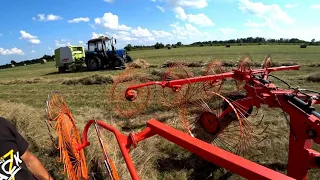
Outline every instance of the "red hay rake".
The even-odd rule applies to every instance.
[[[320,154],[312,149],[312,141],[320,145],[320,115],[313,106],[320,103],[320,93],[315,91],[290,87],[286,89],[279,88],[268,79],[273,77],[285,83],[284,81],[270,74],[271,72],[289,70],[299,70],[301,66],[294,66],[270,67],[270,56],[263,63],[261,69],[251,69],[251,57],[246,56],[241,59],[236,68],[229,72],[224,69],[221,63],[214,61],[208,65],[202,76],[196,76],[178,65],[170,68],[162,77],[160,81],[150,81],[127,86],[120,97],[127,102],[140,103],[137,109],[141,113],[141,107],[146,107],[147,101],[150,97],[150,86],[156,85],[162,87],[165,101],[169,107],[180,107],[180,116],[185,132],[180,131],[154,119],[147,121],[146,126],[142,131],[125,135],[113,127],[100,120],[90,120],[83,129],[82,142],[75,148],[79,151],[90,145],[87,135],[89,128],[93,123],[111,132],[115,135],[131,176],[133,180],[140,179],[130,156],[130,147],[136,147],[139,142],[156,135],[160,136],[219,166],[248,179],[307,179],[308,169],[320,167]],[[252,137],[262,133],[255,132],[254,125],[247,119],[252,115],[253,107],[259,108],[263,105],[273,108],[280,108],[290,116],[289,124],[290,130],[287,175],[285,175],[248,160],[240,156],[250,145]],[[224,85],[229,83],[237,85],[236,92],[231,88],[224,89]],[[134,111],[128,111],[122,115],[129,118],[134,116]],[[140,92],[148,96],[139,101]],[[215,145],[219,143],[226,145],[220,148]],[[111,171],[110,176],[113,180],[119,178],[113,176]],[[202,139],[197,137],[205,137],[200,133],[205,133],[207,137]],[[198,114],[195,118],[190,112]],[[117,109],[124,111],[125,106]],[[111,92],[115,93],[115,85]],[[209,141],[205,138],[211,137]],[[237,129],[232,131],[229,129]]]

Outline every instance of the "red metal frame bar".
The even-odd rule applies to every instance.
[[[159,85],[163,87],[176,88],[178,88],[185,84],[197,83],[198,82],[212,81],[224,79],[228,78],[232,78],[240,80],[250,79],[250,75],[264,73],[269,74],[270,72],[288,70],[299,70],[301,66],[297,65],[294,65],[296,66],[287,66],[271,68],[263,69],[259,69],[251,70],[248,75],[248,72],[244,72],[237,70],[233,70],[233,72],[221,73],[222,74],[209,75],[182,79],[167,81],[155,81],[128,87],[125,93],[125,97],[126,96],[128,100],[133,99],[135,95],[130,91],[140,88],[152,85]]]
[[[227,169],[233,172],[238,174],[243,177],[250,179],[279,179],[283,180],[292,178],[253,162],[207,143],[200,140],[173,128],[158,121],[154,119],[152,119],[147,122],[147,127],[138,133],[136,134],[130,134],[126,136],[122,134],[116,129],[100,120],[97,120],[98,125],[115,134],[117,141],[131,175],[132,179],[136,180],[140,179],[135,168],[129,153],[131,145],[135,147],[137,143],[150,137],[154,135],[158,135],[178,145],[211,162]],[[78,146],[78,150],[84,148],[90,144],[87,138],[87,134],[90,126],[93,124],[94,120],[90,120],[86,125],[83,132],[82,139],[82,144]]]

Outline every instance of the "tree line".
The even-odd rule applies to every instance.
[[[10,64],[0,65],[0,69],[10,68],[13,67],[20,66],[24,66],[32,64],[36,64],[41,63],[41,62],[44,58],[47,62],[54,61],[54,55],[50,56],[51,55],[45,55],[39,58],[28,60],[21,61],[19,62],[14,61],[16,60],[11,60]]]
[[[195,42],[191,44],[185,45],[181,43],[183,42],[178,42],[175,44],[168,44],[164,45],[163,43],[159,42],[155,43],[157,44],[147,46],[143,45],[135,45],[129,44],[124,48],[128,51],[139,50],[151,49],[155,49],[168,48],[168,49],[180,47],[185,47],[206,46],[222,46],[230,44],[233,45],[250,45],[277,44],[284,45],[288,44],[293,45],[297,44],[310,45],[320,45],[320,41],[315,42],[315,39],[310,40],[312,41],[307,41],[301,40],[297,38],[292,38],[268,39],[261,37],[249,37],[245,38],[241,38],[225,40],[221,40],[203,41]]]

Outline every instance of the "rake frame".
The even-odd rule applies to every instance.
[[[257,164],[207,143],[193,137],[159,122],[155,119],[149,120],[145,129],[135,135],[131,133],[127,136],[121,133],[116,129],[101,121],[97,121],[98,125],[114,133],[131,175],[133,179],[139,179],[138,175],[129,154],[130,148],[135,147],[137,143],[154,135],[158,135],[178,145],[211,162],[227,169],[246,178],[251,179],[307,179],[308,170],[311,168],[320,168],[320,153],[312,150],[312,141],[320,145],[320,114],[310,105],[315,104],[320,104],[319,97],[317,100],[313,99],[307,103],[301,99],[309,99],[311,94],[307,95],[305,93],[301,93],[294,89],[287,90],[279,88],[268,80],[268,75],[270,72],[286,70],[299,70],[300,66],[288,66],[284,67],[280,67],[241,71],[236,69],[230,72],[219,74],[167,81],[158,81],[132,86],[126,90],[125,95],[128,100],[132,100],[135,95],[130,92],[141,87],[153,85],[158,85],[164,88],[171,88],[174,90],[180,89],[183,85],[200,82],[219,80],[229,78],[246,81],[244,88],[247,92],[246,97],[235,101],[245,107],[250,107],[254,106],[260,108],[263,103],[272,108],[280,108],[290,116],[290,124],[289,147],[287,176]],[[89,127],[93,122],[91,119],[87,124],[83,132],[83,143],[78,146],[78,150],[82,149],[90,144],[87,139],[87,134]],[[229,106],[222,114],[225,114],[232,110]],[[312,95],[319,96],[319,94]]]

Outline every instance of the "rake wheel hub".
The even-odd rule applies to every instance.
[[[128,101],[133,101],[137,98],[138,94],[139,93],[135,90],[129,90],[125,95],[125,96]]]
[[[200,116],[200,120],[199,118],[202,127],[203,127],[205,131],[211,134],[216,134],[219,130],[220,126],[220,122],[218,118],[214,113],[208,112],[203,112]]]

